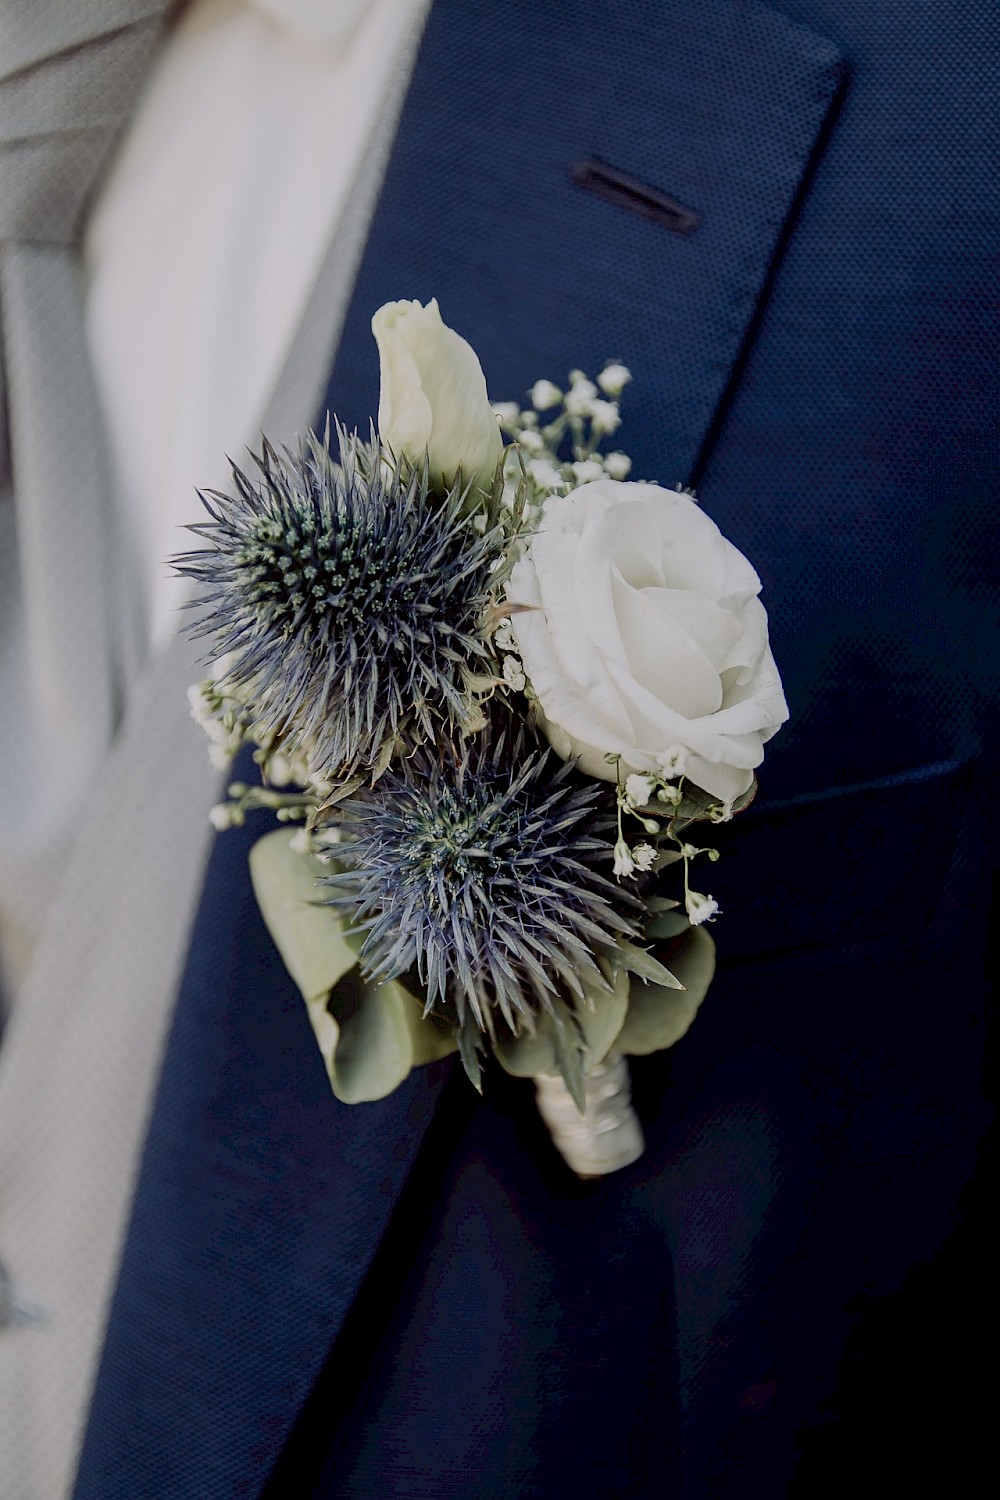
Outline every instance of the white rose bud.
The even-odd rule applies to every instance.
[[[420,464],[426,452],[434,488],[448,488],[460,469],[464,482],[476,482],[483,490],[491,487],[504,448],[497,420],[487,395],[485,377],[473,348],[442,321],[435,298],[425,306],[416,301],[389,302],[377,310],[371,322],[380,357],[379,436],[395,455]]]
[[[538,528],[511,572],[507,599],[524,607],[511,619],[524,667],[536,696],[540,726],[560,756],[577,758],[584,773],[613,782],[621,772],[663,775],[665,761],[719,801],[732,803],[750,788],[766,742],[787,719],[787,708],[768,640],[767,617],[759,599],[760,582],[754,569],[689,495],[650,484],[601,480],[545,500]]]

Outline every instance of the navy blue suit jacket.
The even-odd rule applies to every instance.
[[[377,408],[377,357],[367,322],[385,299],[432,296],[480,354],[494,399],[520,396],[533,379],[620,357],[633,371],[622,436],[640,477],[697,483],[702,504],[759,568],[793,719],[769,750],[759,802],[729,828],[712,888],[722,902],[719,979],[688,1038],[632,1070],[649,1147],[636,1166],[594,1185],[571,1180],[536,1121],[530,1085],[492,1074],[481,1101],[448,1061],[420,1071],[382,1102],[346,1108],[331,1098],[303,1007],[257,917],[245,861],[260,823],[217,840],[154,1112],[82,1458],[76,1500],[233,1500],[237,1497],[736,1497],[823,1493],[807,1437],[832,1392],[860,1299],[892,1294],[949,1236],[986,1122],[981,1092],[987,716],[995,697],[988,576],[992,437],[989,110],[996,14],[984,0],[776,0],[671,0],[606,7],[577,0],[436,0],[332,377],[328,406],[363,427]],[[596,160],[671,198],[698,220],[689,230],[580,181],[579,163]]]

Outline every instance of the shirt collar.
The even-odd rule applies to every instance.
[[[294,33],[339,52],[348,46],[353,32],[371,0],[250,0],[255,7]]]

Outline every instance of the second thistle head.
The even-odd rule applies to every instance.
[[[210,519],[191,528],[208,546],[177,557],[174,566],[199,585],[193,604],[200,610],[192,631],[212,638],[216,653],[230,655],[229,676],[247,692],[259,728],[305,754],[311,773],[333,781],[384,769],[397,743],[418,744],[461,729],[472,716],[472,680],[492,671],[491,651],[484,625],[509,539],[494,513],[475,524],[459,485],[442,498],[429,495],[426,475],[388,464],[380,450],[338,429],[339,455],[334,460],[326,443],[309,434],[297,455],[264,444],[253,479],[233,467],[234,494],[202,494]]]
[[[359,788],[338,807],[337,870],[325,882],[363,937],[361,964],[375,982],[416,972],[429,1009],[450,1012],[462,1023],[468,1013],[478,1031],[493,1036],[500,1025],[516,1035],[533,1029],[537,1016],[563,1003],[584,1004],[584,985],[603,986],[598,960],[619,954],[619,940],[638,936],[639,902],[602,873],[610,858],[606,793],[599,783],[578,781],[569,762],[560,762],[499,710],[484,733],[435,753],[426,747],[394,766],[376,786]]]

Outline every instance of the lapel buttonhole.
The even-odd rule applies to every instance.
[[[686,234],[698,228],[701,221],[698,214],[657,189],[640,183],[623,172],[594,157],[571,163],[570,176],[578,185],[608,200],[619,204],[677,233]]]

